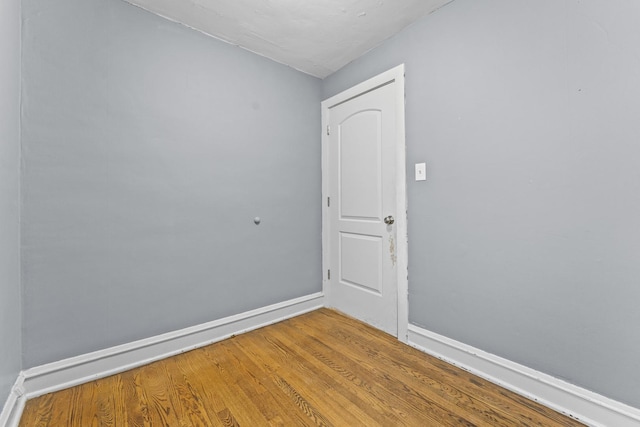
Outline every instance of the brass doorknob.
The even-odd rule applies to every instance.
[[[394,220],[393,216],[388,216],[384,218],[384,223],[388,225],[390,225],[394,224],[395,220]]]

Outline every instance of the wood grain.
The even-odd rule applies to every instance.
[[[182,426],[490,426],[578,426],[582,424],[403,344],[394,338],[367,325],[328,309],[316,311],[136,369],[28,401],[19,426],[108,426],[121,427]]]

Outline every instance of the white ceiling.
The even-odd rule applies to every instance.
[[[395,34],[413,22],[453,0],[125,0],[132,4],[220,39],[317,77],[324,78]]]

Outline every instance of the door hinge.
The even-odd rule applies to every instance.
[[[330,280],[331,279],[330,270],[329,268],[327,275],[328,280]]]
[[[327,197],[327,207],[330,207],[330,197]]]
[[[327,131],[327,135],[330,135],[330,126],[327,126],[326,133]]]

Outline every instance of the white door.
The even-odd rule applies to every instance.
[[[373,88],[361,87],[359,93],[347,92],[343,101],[339,95],[323,103],[326,126],[324,176],[327,201],[325,209],[325,224],[327,237],[325,241],[325,262],[328,266],[326,286],[328,305],[398,337],[398,217],[405,218],[406,210],[398,211],[398,179],[404,184],[404,176],[398,177],[397,169],[400,121],[397,105],[400,82],[393,79]]]

